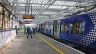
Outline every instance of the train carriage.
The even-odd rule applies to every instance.
[[[42,32],[49,36],[56,38],[56,39],[65,41],[69,44],[73,46],[79,47],[83,49],[89,50],[93,52],[93,51],[96,52],[96,46],[95,48],[96,42],[96,12],[92,13],[90,13],[78,15],[71,16],[63,19],[55,20],[51,21],[47,21],[46,24],[42,23],[44,24],[41,24],[41,32]],[[46,32],[44,32],[45,29]]]
[[[81,47],[82,46],[87,49],[92,51],[95,50],[96,50],[96,46],[95,48],[96,42],[96,13],[89,13],[87,14],[77,15],[69,17],[65,19],[61,19],[61,27],[60,38],[63,40],[69,41],[71,43],[77,45],[75,46],[80,46]]]

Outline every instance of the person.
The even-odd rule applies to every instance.
[[[33,34],[33,29],[31,25],[31,30]]]
[[[37,26],[35,29],[35,33],[37,33]]]
[[[33,34],[35,34],[35,28],[33,28]]]
[[[27,34],[28,32],[27,39],[29,36],[30,35],[32,39],[32,31],[30,27],[28,25],[27,30]]]
[[[27,29],[24,25],[24,34],[27,34]]]
[[[18,30],[17,26],[15,26],[16,34],[18,34]]]

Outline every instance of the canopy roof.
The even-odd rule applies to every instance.
[[[89,11],[89,9],[90,9],[95,6],[96,6],[96,0],[2,0],[4,4],[5,3],[9,5],[8,6],[15,16],[16,15],[23,23],[24,19],[23,21],[23,15],[28,14],[26,15],[30,14],[35,16],[35,18],[33,22],[34,23],[38,23],[46,21],[52,19],[65,18],[63,17],[68,16],[74,14],[80,14],[77,12],[81,12],[80,13],[85,11]]]

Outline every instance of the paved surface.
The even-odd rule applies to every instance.
[[[22,31],[19,31],[19,32],[16,39],[15,39],[11,45],[12,46],[10,46],[1,54],[60,54],[60,53],[49,45],[45,42],[39,37],[37,37],[40,36],[46,40],[50,43],[61,51],[65,54],[81,54],[83,53],[78,53],[78,52],[71,49],[63,45],[58,43],[58,42],[52,40],[51,38],[47,37],[46,36],[39,33],[36,33],[39,35],[37,36],[34,34],[33,33],[33,38],[31,39],[30,35],[29,38],[26,38],[27,34],[26,36]]]

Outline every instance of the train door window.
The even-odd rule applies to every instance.
[[[54,20],[53,24],[54,26],[54,32],[57,32],[57,20]]]
[[[65,23],[61,24],[61,32],[64,32],[64,24]]]

